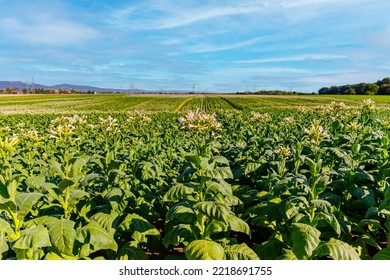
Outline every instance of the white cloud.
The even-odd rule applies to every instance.
[[[36,44],[53,45],[57,46],[66,45],[81,44],[96,39],[100,36],[98,31],[86,25],[79,23],[51,17],[49,18],[41,18],[37,17],[37,19],[30,22],[24,22],[21,20],[13,18],[3,18],[0,22],[0,32],[2,29],[4,34],[3,36],[30,44]]]

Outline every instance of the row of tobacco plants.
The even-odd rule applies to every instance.
[[[389,158],[390,136],[390,121],[388,112],[377,110],[371,100],[366,100],[357,108],[350,108],[341,103],[332,103],[319,108],[262,112],[238,112],[219,111],[212,115],[197,111],[184,114],[164,114],[146,115],[137,111],[124,114],[89,114],[85,116],[26,115],[0,116],[0,259],[228,259],[250,260],[263,259],[309,260],[314,259],[390,259],[390,165]]]

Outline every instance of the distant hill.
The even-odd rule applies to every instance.
[[[15,89],[33,89],[31,88],[39,89],[66,90],[73,90],[81,92],[128,92],[131,90],[127,89],[123,90],[124,89],[104,88],[96,87],[84,85],[62,84],[49,86],[35,83],[27,83],[19,81],[0,81],[0,89],[14,88]],[[144,90],[138,89],[132,89],[131,92],[145,92]]]

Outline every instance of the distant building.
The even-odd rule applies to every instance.
[[[7,88],[9,89],[5,89],[1,90],[1,93],[6,94],[24,94],[23,90],[17,89]]]

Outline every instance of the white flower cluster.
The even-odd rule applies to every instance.
[[[375,107],[375,102],[370,99],[365,99],[367,100],[363,100],[361,104],[362,109],[368,111],[372,111]]]
[[[130,112],[130,116],[126,119],[127,122],[132,123],[147,123],[152,121],[152,119],[145,114],[145,113],[141,111],[136,110],[132,112]]]
[[[51,121],[51,124],[56,125],[66,125],[70,124],[74,126],[75,125],[79,124],[83,124],[87,122],[87,116],[81,116],[75,115],[73,116],[64,116],[58,117]]]
[[[88,121],[86,116],[81,116],[75,115],[73,116],[64,116],[58,117],[52,120],[51,123],[49,132],[50,134],[49,138],[53,138],[60,139],[66,141],[66,139],[70,137],[74,134],[75,134],[76,128],[79,125],[84,124]]]
[[[252,117],[249,119],[252,121],[256,121],[264,123],[266,123],[272,120],[271,114],[267,113],[262,114],[257,112],[252,111],[251,113]]]
[[[363,125],[355,121],[352,122],[348,124],[347,125],[348,128],[352,131],[356,132],[363,129]]]
[[[108,132],[120,132],[120,130],[118,126],[118,121],[117,119],[110,116],[109,115],[106,119],[101,117],[99,117],[100,123],[101,124],[99,124],[101,128]]]
[[[321,141],[323,139],[329,137],[329,133],[320,123],[320,121],[316,120],[314,120],[311,124],[310,128],[308,129],[305,128],[304,132],[309,135],[309,136],[312,140],[313,143],[317,143]]]
[[[294,117],[287,117],[283,118],[282,122],[287,125],[291,125],[295,123],[295,121]]]
[[[340,111],[348,108],[348,106],[343,102],[338,102],[332,101],[329,106],[330,110],[335,111]]]
[[[200,131],[211,130],[217,130],[221,128],[221,123],[216,120],[216,118],[215,113],[211,114],[206,114],[198,111],[194,112],[190,111],[186,116],[178,118],[178,121],[182,127],[183,128],[185,128],[189,130],[196,130]]]
[[[291,151],[289,147],[280,146],[276,148],[274,152],[281,158],[286,158],[290,156],[291,155]]]
[[[44,137],[39,137],[38,132],[37,130],[27,130],[21,129],[18,134],[18,137],[22,138],[20,139],[25,139],[29,141],[35,142],[39,142],[44,140]]]
[[[6,127],[2,127],[0,130],[2,132],[10,132],[11,130],[12,129],[8,126],[4,126]]]

